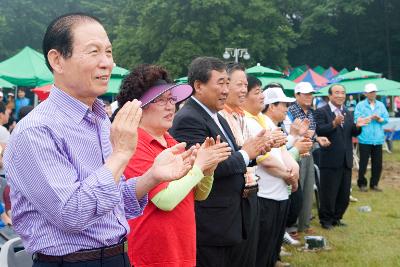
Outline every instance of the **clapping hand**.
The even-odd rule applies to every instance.
[[[377,114],[373,114],[370,118],[371,120],[375,120],[379,122],[383,121],[383,119]]]
[[[137,135],[137,130],[141,117],[142,113],[142,109],[140,108],[141,102],[135,100],[126,102],[117,114],[113,122],[111,127],[110,138],[112,145],[113,153],[117,153],[123,157],[124,159],[129,160],[132,156],[136,150],[138,134]]]
[[[294,148],[295,146],[299,152],[300,155],[304,155],[310,151],[312,147],[313,143],[312,142],[309,138],[303,138],[299,140],[294,144]]]
[[[309,130],[311,129],[307,130],[305,135],[304,136],[310,139],[312,139],[315,133],[315,131],[313,130]]]
[[[294,136],[304,136],[306,133],[309,127],[310,122],[307,118],[302,121],[298,118],[296,118],[293,122],[290,127],[290,134]]]
[[[286,135],[282,130],[281,128],[277,128],[271,132],[272,138],[274,141],[273,147],[276,148],[278,148],[286,144],[287,140],[287,136]]]
[[[221,142],[219,134],[214,142],[213,138],[207,137],[203,144],[200,147],[197,152],[197,156],[194,164],[200,168],[205,176],[212,176],[218,164],[223,161],[227,159],[231,154],[231,149],[227,142]]]
[[[156,157],[152,166],[149,171],[154,179],[159,183],[164,182],[175,180],[180,178],[186,175],[192,168],[195,161],[199,145],[190,147],[186,152],[185,149],[186,143],[183,142],[176,145],[163,151]]]
[[[323,136],[320,136],[316,138],[317,141],[321,147],[326,147],[330,145],[331,144],[328,138]]]
[[[287,179],[285,179],[286,183],[292,186],[292,192],[293,192],[297,191],[298,187],[299,173],[299,168],[297,167],[295,168],[291,168],[287,170],[288,174]]]
[[[293,185],[298,180],[296,176],[295,172],[293,168],[289,168],[286,170],[286,174],[283,178],[288,185]]]
[[[370,123],[371,119],[370,117],[362,118],[364,117],[360,117],[357,119],[356,126],[358,127],[362,127],[368,125]]]
[[[310,124],[310,122],[308,118],[306,118],[301,122],[299,135],[302,136],[304,136],[307,132],[309,128]]]
[[[241,149],[245,151],[248,155],[250,159],[254,159],[261,154],[265,154],[267,151],[267,144],[269,140],[269,137],[265,134],[267,130],[263,129],[255,136],[247,139],[244,144],[243,144]]]
[[[290,126],[290,131],[291,135],[295,136],[299,136],[300,134],[300,129],[302,121],[298,118],[296,118],[292,123]]]
[[[341,125],[344,123],[344,116],[342,115],[336,115],[335,120],[334,118],[333,123],[334,127],[338,127],[336,126]]]

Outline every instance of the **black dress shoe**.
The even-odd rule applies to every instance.
[[[333,229],[333,225],[331,224],[321,224],[321,227],[324,229],[329,230]]]
[[[365,186],[360,186],[359,188],[361,192],[368,192],[368,188]]]
[[[339,221],[334,222],[333,225],[333,226],[340,227],[347,227],[347,224],[339,220]]]
[[[369,189],[371,189],[371,191],[380,192],[384,191],[383,190],[377,186],[373,186]]]

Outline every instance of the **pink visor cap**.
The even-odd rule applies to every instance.
[[[193,91],[193,89],[190,85],[186,84],[172,84],[168,83],[164,80],[159,79],[161,80],[156,81],[155,85],[150,88],[139,100],[142,102],[141,107],[144,107],[167,91],[171,90],[172,95],[177,98],[177,103],[181,102],[185,100],[190,97]]]

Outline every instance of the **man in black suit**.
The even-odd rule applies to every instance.
[[[217,112],[223,109],[229,91],[227,86],[229,82],[225,64],[218,59],[209,57],[201,57],[195,59],[189,67],[188,82],[194,89],[194,94],[176,115],[170,132],[176,140],[187,142],[189,147],[194,144],[204,142],[205,138],[220,135],[222,140],[229,143],[233,152],[227,160],[219,164],[214,174],[214,182],[208,199],[201,202],[196,202],[197,256],[197,266],[243,266],[244,259],[237,257],[237,253],[233,253],[235,247],[246,238],[246,219],[242,210],[243,202],[242,193],[245,183],[246,167],[259,155],[266,152],[269,137],[265,136],[265,130],[255,137],[247,139],[240,149],[237,145],[227,121]]]
[[[331,144],[329,147],[321,147],[320,154],[320,206],[319,215],[321,226],[326,229],[331,229],[335,226],[346,226],[341,220],[348,206],[351,186],[351,172],[353,161],[353,153],[352,136],[358,136],[361,132],[361,127],[369,123],[368,118],[359,118],[355,125],[352,114],[345,109],[343,104],[346,96],[345,89],[342,85],[334,84],[329,89],[329,104],[316,110],[315,115],[316,125],[316,131],[319,136],[324,136],[328,138]]]

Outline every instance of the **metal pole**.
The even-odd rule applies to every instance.
[[[239,49],[237,48],[234,49],[235,63],[238,63],[239,51]]]

